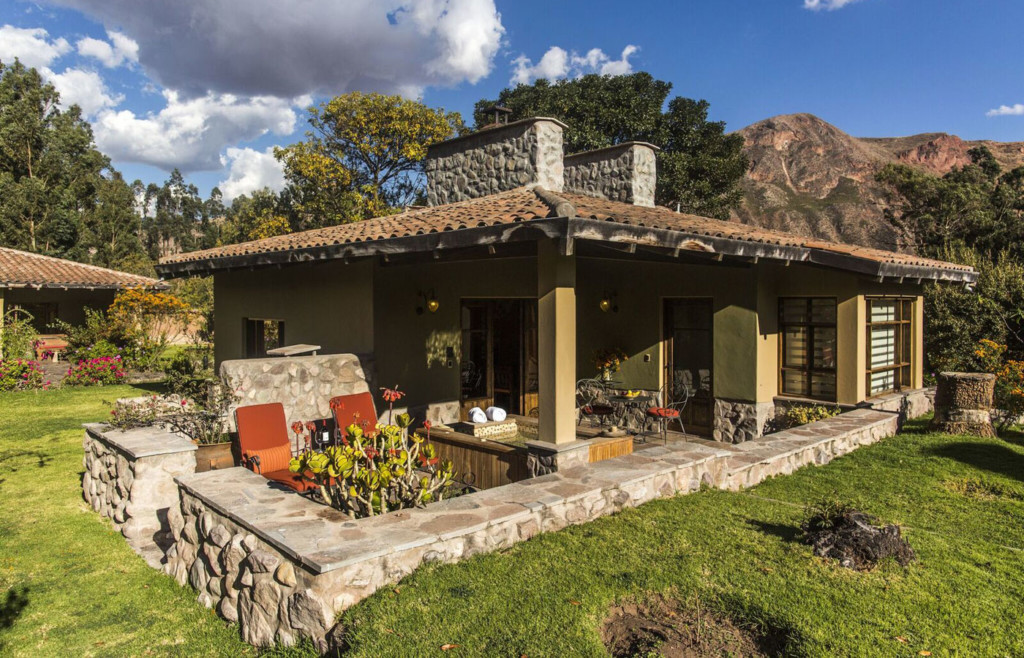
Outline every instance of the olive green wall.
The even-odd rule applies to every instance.
[[[535,258],[517,258],[450,262],[441,261],[414,265],[377,265],[375,271],[374,301],[375,359],[378,381],[383,385],[398,385],[408,393],[404,403],[412,407],[442,402],[457,403],[460,396],[459,362],[461,343],[460,303],[462,299],[524,298],[535,299],[537,295],[537,271]],[[416,313],[417,307],[423,307],[423,299],[418,293],[431,291],[441,305],[435,313],[424,311],[421,316]],[[452,367],[448,367],[445,351],[450,346],[455,357]]]
[[[623,365],[619,377],[627,387],[655,390],[660,387],[662,379],[662,342],[664,300],[671,298],[713,298],[714,392],[716,397],[751,401],[756,394],[756,378],[757,340],[756,285],[752,268],[725,266],[717,264],[694,265],[588,258],[580,258],[578,262],[577,289],[578,328],[577,359],[577,377],[594,377],[596,373],[593,357],[597,349],[616,347],[623,349],[630,357]],[[600,311],[599,303],[605,291],[616,294],[617,313]]]
[[[921,296],[922,286],[912,283],[900,283],[894,280],[880,282],[871,278],[813,266],[795,264],[788,267],[772,263],[760,263],[754,271],[758,281],[759,336],[758,341],[758,388],[756,402],[766,402],[778,394],[779,370],[778,298],[791,296],[835,297],[837,302],[837,403],[855,404],[867,398],[865,373],[867,362],[866,296],[880,295]],[[922,351],[923,321],[915,322],[914,388],[922,386]],[[918,317],[922,318],[923,304],[919,298],[916,305]]]
[[[323,353],[369,353],[374,351],[373,263],[368,260],[345,264],[340,261],[297,265],[281,268],[267,268],[219,273],[214,276],[215,308],[215,356],[217,362],[244,357],[244,318],[280,319],[285,321],[285,341],[289,344],[306,343],[320,345]]]

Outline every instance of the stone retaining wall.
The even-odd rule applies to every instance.
[[[355,521],[329,508],[283,490],[245,469],[237,468],[178,477],[180,507],[168,514],[174,543],[167,553],[166,571],[199,591],[199,600],[230,621],[237,622],[246,641],[263,647],[276,640],[289,645],[302,636],[311,638],[323,651],[343,629],[330,627],[337,614],[381,588],[400,580],[426,562],[454,562],[476,554],[503,549],[542,533],[582,523],[652,500],[693,491],[705,485],[737,490],[809,464],[823,464],[858,447],[895,434],[899,423],[898,414],[863,409],[734,446],[700,439],[647,448],[631,455],[559,469],[554,473],[414,509]]]
[[[221,363],[220,376],[238,393],[238,400],[229,410],[229,422],[234,430],[234,409],[238,406],[280,402],[284,405],[287,423],[331,418],[329,400],[334,396],[376,391],[372,385],[373,375],[373,360],[370,356],[351,354],[331,354],[327,355],[231,360]]]
[[[169,508],[178,507],[178,490],[173,478],[195,473],[195,444],[161,428],[142,428],[125,431],[113,430],[102,424],[87,425],[83,443],[84,454],[82,486],[84,499],[99,513],[111,519],[115,527],[129,540],[129,544],[153,566],[158,566],[170,539],[166,519]]]

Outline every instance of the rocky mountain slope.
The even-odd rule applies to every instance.
[[[988,141],[965,141],[954,135],[932,133],[896,138],[855,138],[815,116],[808,114],[794,114],[769,118],[737,131],[746,139],[746,151],[753,165],[742,183],[745,194],[742,205],[732,217],[739,221],[836,241],[897,249],[896,236],[883,217],[885,202],[883,189],[874,179],[875,173],[890,162],[900,162],[941,176],[954,167],[969,163],[968,150],[978,145],[985,144],[1006,169],[1024,164],[1024,143],[1004,143]]]

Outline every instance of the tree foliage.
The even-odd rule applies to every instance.
[[[94,147],[91,128],[75,105],[63,110],[58,106],[59,95],[51,84],[44,84],[39,73],[16,61],[7,67],[0,62],[0,238],[5,245],[29,251],[83,259],[91,245],[82,231],[85,213],[96,212],[93,220],[100,220],[105,212],[118,212],[109,207],[117,198],[113,183],[106,184],[103,175],[109,168],[109,160]]]
[[[459,113],[451,113],[397,96],[354,92],[341,95],[309,109],[310,130],[303,142],[275,150],[275,155],[284,165],[289,186],[287,193],[295,210],[301,217],[299,229],[330,225],[386,214],[414,201],[421,190],[421,164],[429,144],[446,139],[464,128]]]
[[[927,286],[925,298],[925,349],[929,367],[936,371],[973,369],[978,367],[974,353],[980,340],[987,339],[1007,345],[1009,358],[1024,359],[1024,246],[1021,242],[1024,205],[1024,166],[1005,173],[986,146],[970,150],[971,163],[938,177],[901,165],[890,164],[877,174],[877,180],[887,185],[889,206],[884,214],[900,234],[903,247],[921,254],[974,267],[980,277],[973,290],[942,284]]]
[[[566,153],[572,153],[608,146],[627,141],[647,141],[661,148],[658,157],[657,203],[701,215],[726,218],[742,197],[738,184],[750,165],[743,151],[743,137],[737,134],[726,134],[724,122],[708,121],[708,101],[677,97],[665,104],[673,85],[641,72],[622,76],[587,75],[579,78],[554,82],[541,79],[530,85],[520,85],[502,90],[496,99],[483,99],[476,103],[473,116],[478,127],[494,121],[487,109],[496,104],[512,109],[511,120],[537,116],[554,117],[568,124],[564,136]]]

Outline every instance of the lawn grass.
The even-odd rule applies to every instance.
[[[709,491],[652,503],[613,517],[539,537],[504,552],[480,556],[457,565],[429,566],[344,613],[351,656],[604,656],[598,629],[610,606],[626,597],[660,593],[720,610],[744,622],[764,624],[789,634],[787,654],[819,656],[914,656],[925,650],[936,656],[1024,656],[1024,441],[971,439],[928,434],[918,422],[904,434],[860,450],[823,468],[809,468],[742,493]],[[195,594],[148,567],[80,497],[82,422],[102,419],[108,412],[102,401],[145,392],[128,386],[0,395],[0,585],[9,603],[0,610],[0,653],[7,655],[254,655],[235,632],[195,602]],[[827,496],[851,500],[886,522],[900,522],[920,560],[905,570],[890,564],[870,573],[854,573],[816,558],[795,538],[805,505]],[[26,586],[27,605],[19,611],[15,599]],[[441,644],[461,645],[443,653]]]
[[[13,656],[168,655],[255,655],[255,651],[240,641],[237,632],[198,604],[193,593],[182,588],[135,555],[117,531],[82,501],[81,489],[83,422],[102,420],[110,411],[102,401],[148,393],[139,387],[121,386],[0,394],[0,593],[0,653]]]

